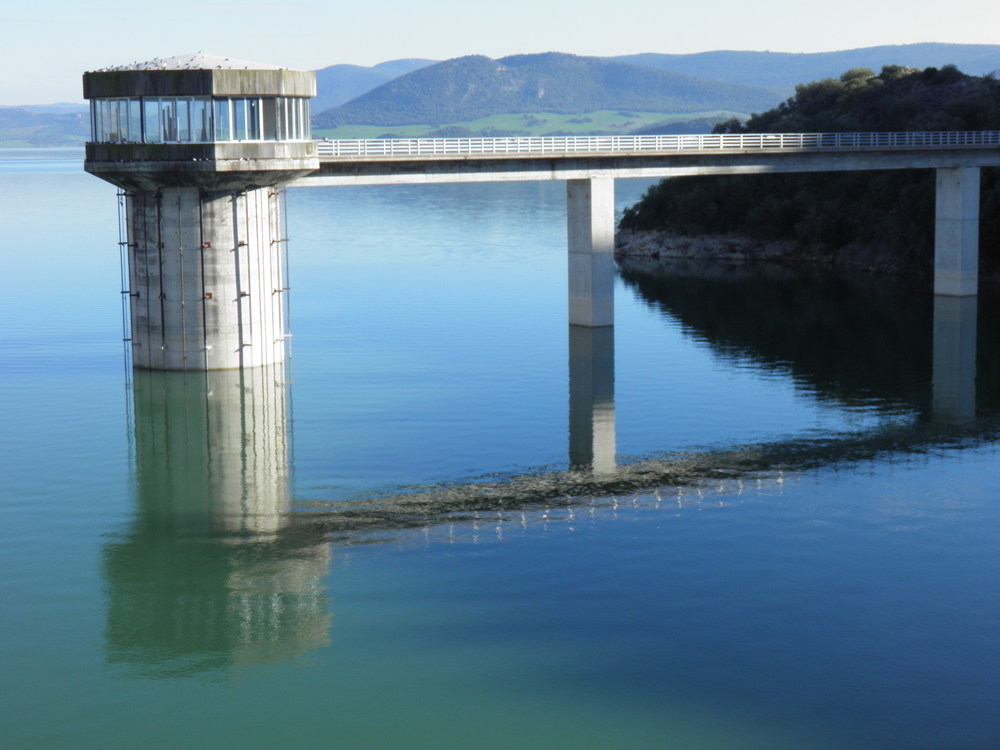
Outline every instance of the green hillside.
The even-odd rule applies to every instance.
[[[684,236],[731,234],[761,242],[788,241],[799,249],[799,256],[864,266],[871,255],[883,256],[875,265],[902,271],[929,272],[933,249],[934,177],[932,169],[874,172],[694,177],[666,180],[651,188],[639,203],[625,211],[620,227],[626,230],[652,230]],[[1000,130],[1000,80],[965,75],[953,66],[917,70],[887,65],[878,76],[868,69],[853,69],[838,77],[798,86],[794,96],[776,108],[753,117],[744,124],[734,120],[717,126],[717,132],[828,132],[833,131]],[[996,169],[982,170],[981,248],[983,269],[992,273],[1000,269],[1000,184]]]
[[[345,125],[334,128],[314,129],[313,133],[316,138],[348,138],[483,137],[510,137],[586,135],[597,133],[614,135],[668,133],[708,133],[717,122],[743,116],[739,113],[718,110],[672,115],[656,112],[602,110],[575,114],[563,114],[544,112],[494,115],[473,120],[433,125],[428,123],[392,126],[368,125]]]
[[[449,60],[411,72],[341,106],[313,116],[316,128],[330,128],[353,124],[392,126],[425,123],[436,125],[469,121],[494,115],[543,112],[571,114],[608,110],[629,110],[677,114],[718,110],[753,112],[774,104],[779,99],[772,91],[707,80],[602,59],[554,53],[522,55],[495,60],[478,55]]]

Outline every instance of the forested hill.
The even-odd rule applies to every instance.
[[[857,266],[884,265],[887,270],[929,271],[933,251],[934,179],[932,169],[876,172],[755,175],[666,180],[649,190],[639,203],[625,211],[620,227],[625,230],[653,230],[682,236],[729,234],[761,242],[780,241],[792,244],[800,256]],[[953,130],[1000,130],[1000,80],[965,75],[953,66],[919,70],[887,65],[878,75],[867,69],[852,69],[839,77],[797,86],[796,94],[778,107],[755,116],[744,124],[734,121],[718,125],[715,132],[791,132]],[[991,274],[1000,268],[1000,194],[1000,180],[995,169],[982,170],[981,239],[981,265]],[[879,263],[867,264],[865,257],[881,256]],[[795,260],[795,251],[786,259]]]
[[[369,67],[346,64],[333,65],[316,71],[317,94],[312,103],[312,112],[320,112],[338,106],[400,76],[436,62],[432,60],[418,59],[402,59],[385,62]]]
[[[762,51],[714,51],[686,54],[647,53],[613,58],[619,61],[712,79],[754,86],[772,87],[780,91],[782,98],[791,95],[797,83],[822,79],[856,67],[867,67],[877,70],[890,63],[917,68],[940,67],[950,63],[973,75],[984,75],[1000,68],[1000,45],[951,44],[943,43],[918,43],[902,45],[887,45],[837,51],[805,53]]]
[[[710,110],[753,112],[774,105],[779,98],[770,90],[714,81],[602,59],[557,53],[512,56],[495,60],[480,55],[451,59],[404,75],[346,104],[314,116],[314,124],[318,129],[348,124],[400,125],[414,123],[436,124],[471,120],[497,114],[538,112],[575,113],[611,109],[682,113]]]

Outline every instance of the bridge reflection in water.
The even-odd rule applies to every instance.
[[[991,390],[979,395],[981,416],[977,419],[976,298],[929,301],[927,294],[880,296],[864,281],[792,279],[750,271],[678,265],[670,269],[633,263],[622,265],[622,278],[638,295],[723,356],[751,359],[757,366],[778,368],[816,398],[844,405],[875,403],[887,414],[904,415],[865,432],[619,461],[616,455],[613,328],[570,327],[568,337],[569,433],[567,470],[529,473],[492,481],[458,482],[361,498],[305,498],[294,504],[289,484],[290,418],[283,368],[186,373],[134,372],[135,516],[127,530],[105,546],[103,567],[107,604],[106,651],[108,660],[148,675],[192,675],[295,656],[329,644],[332,613],[325,589],[332,545],[385,541],[411,530],[496,525],[499,539],[504,525],[571,517],[583,509],[596,518],[626,497],[648,506],[669,495],[672,510],[701,497],[706,486],[727,494],[779,481],[790,472],[923,451],[943,441],[995,439],[997,401]],[[993,355],[980,368],[992,382]]]

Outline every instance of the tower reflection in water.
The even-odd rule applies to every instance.
[[[108,659],[147,674],[195,674],[242,664],[289,658],[328,643],[331,617],[324,587],[330,548],[319,537],[292,530],[289,521],[288,416],[284,367],[198,373],[135,371],[134,376],[135,456],[135,517],[124,535],[105,547],[103,565],[107,602],[106,650]]]

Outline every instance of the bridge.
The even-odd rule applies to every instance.
[[[114,67],[84,74],[84,96],[91,101],[91,138],[86,147],[85,170],[120,187],[125,337],[136,368],[171,370],[207,370],[263,366],[285,361],[287,335],[285,230],[278,186],[302,187],[456,182],[558,180],[567,182],[569,324],[597,328],[613,326],[615,178],[659,178],[706,175],[933,168],[937,174],[935,261],[935,294],[971,298],[977,293],[980,168],[1000,165],[1000,132],[955,132],[679,135],[542,138],[404,139],[312,141],[309,131],[309,102],[316,92],[314,73],[200,54]]]
[[[974,296],[978,289],[979,168],[1000,165],[1000,132],[993,131],[793,133],[575,137],[330,140],[316,142],[319,169],[292,182],[291,187],[505,181],[562,180],[567,182],[569,273],[569,323],[587,326],[613,325],[614,247],[614,179],[619,178],[663,178],[684,176],[903,169],[935,169],[937,176],[934,293],[952,296]]]
[[[593,170],[614,170],[615,177],[667,177],[700,174],[725,174],[782,171],[842,171],[860,169],[931,168],[946,166],[995,166],[998,162],[996,151],[1000,146],[1000,131],[785,133],[625,136],[376,139],[364,140],[323,140],[316,143],[321,169],[298,184],[364,184],[569,179],[590,177]],[[969,154],[974,150],[987,152],[975,158]]]

